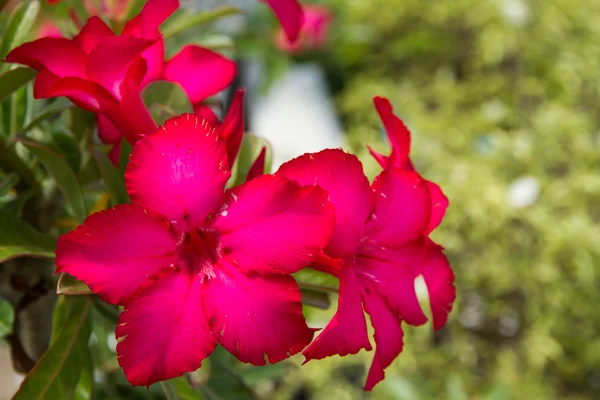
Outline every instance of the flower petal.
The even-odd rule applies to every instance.
[[[368,375],[364,389],[368,391],[372,390],[377,383],[384,379],[384,371],[400,353],[403,347],[403,331],[401,325],[401,321],[388,307],[381,297],[373,290],[365,290],[363,297],[367,313],[371,316],[371,320],[375,330],[374,339],[375,337],[376,349],[374,359],[370,369]]]
[[[337,312],[325,328],[309,346],[303,352],[307,362],[313,359],[320,359],[334,355],[344,356],[350,354],[355,354],[364,348],[368,351],[372,350],[367,331],[363,308],[361,303],[360,284],[351,266],[344,266],[341,271],[338,307]]]
[[[230,164],[232,167],[239,151],[242,141],[245,128],[244,111],[244,99],[245,89],[239,87],[236,91],[228,111],[222,123],[217,130],[219,134],[227,143],[227,151]]]
[[[429,261],[429,253],[421,241],[417,241],[403,248],[391,250],[369,241],[361,243],[361,248],[355,258],[357,273],[362,282],[369,282],[385,300],[393,311],[409,324],[414,325],[421,325],[427,321],[427,317],[423,312],[418,300],[415,287],[415,280]]]
[[[440,249],[430,249],[430,257],[429,261],[422,272],[428,291],[430,304],[432,311],[434,329],[439,329],[444,326],[446,322],[456,296],[456,291],[453,284],[454,280],[454,275],[447,259]]]
[[[104,300],[110,303],[121,304],[143,284],[149,275],[153,275],[176,260],[175,251],[178,238],[168,221],[163,217],[151,211],[135,205],[121,205],[116,207],[90,216],[75,230],[59,238],[56,251],[56,272],[65,272],[83,281]]]
[[[288,275],[277,275],[265,277],[255,274],[246,275],[223,259],[215,269],[216,276],[208,281],[203,289],[204,309],[214,336],[223,347],[243,362],[265,366],[267,358],[270,363],[275,363],[299,352],[313,339],[314,330],[307,327],[302,311],[300,291],[294,279]]]
[[[76,105],[85,110],[96,113],[101,112],[112,107],[118,107],[117,101],[106,90],[96,83],[81,78],[73,77],[59,78],[47,71],[43,71],[39,73],[34,85],[34,97],[39,98],[49,98],[63,96],[67,97]]]
[[[108,37],[114,37],[115,35],[111,29],[97,16],[92,16],[81,30],[79,34],[74,37],[73,40],[85,53],[89,55],[95,46],[99,44]]]
[[[125,306],[116,328],[118,361],[130,383],[135,386],[140,385],[148,386],[158,381],[167,380],[194,371],[200,367],[202,361],[216,348],[216,341],[209,329],[202,307],[202,297],[201,278],[197,275],[187,274],[175,269],[169,268],[146,282],[140,290]]]
[[[226,193],[226,200],[223,206],[213,219],[213,227],[219,235],[224,256],[241,269],[244,273],[253,272],[264,274],[282,273],[286,274],[296,272],[310,263],[328,242],[334,225],[333,209],[327,199],[327,193],[321,188],[312,186],[302,187],[282,176],[275,175],[263,175],[230,190]]]
[[[120,142],[122,138],[121,134],[111,121],[106,117],[98,113],[96,120],[99,138],[106,144],[115,144]]]
[[[265,0],[265,1],[273,11],[283,28],[289,41],[293,44],[297,39],[304,21],[303,9],[297,0]]]
[[[202,118],[206,119],[209,123],[215,127],[220,126],[220,123],[215,113],[212,108],[202,103],[198,103],[193,106],[194,108],[194,114]]]
[[[331,203],[335,206],[336,222],[335,230],[330,242],[325,250],[327,254],[336,257],[341,257],[355,250],[358,243],[362,237],[365,223],[373,210],[374,202],[373,194],[360,162],[357,158],[338,149],[329,149],[316,153],[303,155],[282,165],[277,173],[297,181],[303,185],[318,185],[327,190]]]
[[[426,232],[428,234],[434,230],[441,222],[445,214],[446,210],[449,205],[449,200],[444,194],[439,186],[433,182],[427,181],[427,185],[430,193],[431,199],[431,215],[429,223]]]
[[[382,172],[375,180],[372,186],[376,196],[376,202],[374,211],[365,228],[365,235],[384,246],[401,247],[425,234],[430,220],[431,210],[431,197],[426,182],[416,173],[393,168]]]
[[[393,114],[393,109],[388,99],[380,97],[376,97],[373,99],[376,108],[385,127],[392,150],[389,159],[394,167],[400,168],[404,166],[409,159],[409,156],[411,140],[410,132],[406,127],[400,118]]]
[[[265,168],[266,153],[267,147],[263,146],[261,151],[249,169],[246,177],[246,181],[250,181],[264,174]]]
[[[187,94],[193,104],[204,100],[208,97],[215,94],[224,89],[232,83],[236,73],[236,67],[235,63],[219,54],[208,49],[194,45],[188,45],[166,63],[164,74],[164,79],[173,82],[179,83]]]
[[[6,57],[6,61],[10,62],[23,64],[39,71],[46,70],[60,77],[75,77],[86,78],[86,55],[82,49],[73,41],[65,38],[50,38],[46,37],[30,42],[24,44],[11,51]]]
[[[143,38],[149,38],[154,39],[160,35],[159,28],[162,23],[179,7],[179,0],[148,0],[139,14],[129,21],[125,26],[123,31],[123,35],[131,35]]]
[[[121,85],[125,79],[131,65],[142,52],[155,43],[155,40],[146,40],[137,38],[130,36],[119,36],[115,37],[107,37],[91,51],[88,59],[87,68],[89,78],[98,83],[118,99],[121,99]]]
[[[155,134],[149,135],[137,143],[132,152],[125,176],[127,189],[133,203],[142,205],[157,211],[164,215],[181,227],[198,227],[206,216],[216,209],[221,204],[225,185],[230,176],[225,144],[218,136],[215,131],[206,121],[191,114],[185,114],[168,120]]]

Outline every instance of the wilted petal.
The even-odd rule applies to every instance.
[[[46,70],[59,77],[73,77],[86,78],[86,55],[82,49],[73,41],[65,38],[50,38],[46,37],[30,42],[24,44],[11,51],[6,57],[6,61],[16,63],[27,65],[39,71]]]
[[[135,205],[121,205],[114,208],[91,215],[75,230],[59,238],[56,251],[56,272],[65,272],[83,281],[104,300],[110,303],[121,304],[137,290],[146,280],[148,276],[155,274],[175,261],[175,252],[177,237],[169,222],[163,217],[151,211]]]
[[[92,16],[87,22],[78,35],[76,35],[73,39],[86,54],[90,54],[95,46],[103,42],[106,38],[115,36],[112,30],[97,16]]]
[[[166,63],[164,74],[164,79],[173,82],[179,83],[187,94],[192,103],[200,102],[224,89],[232,83],[236,73],[236,67],[235,63],[219,54],[208,49],[194,45],[188,45]]]
[[[427,185],[430,193],[431,201],[431,215],[429,223],[426,232],[428,234],[434,230],[441,222],[445,214],[447,208],[449,204],[449,200],[444,194],[439,186],[433,182],[427,181]]]
[[[185,273],[174,269],[169,269],[149,279],[127,304],[119,319],[116,329],[118,362],[123,369],[130,384],[148,386],[158,381],[167,380],[198,369],[203,361],[215,348],[216,342],[208,327],[207,320],[203,312],[201,280],[199,276]]]
[[[272,9],[283,28],[289,41],[293,44],[297,39],[304,21],[303,9],[297,0],[264,0],[269,6]]]
[[[434,329],[439,329],[444,326],[446,322],[456,296],[456,291],[453,284],[454,280],[454,275],[447,259],[440,249],[430,249],[430,257],[429,261],[422,272],[428,291],[430,304],[432,311]]]
[[[222,208],[213,218],[213,227],[219,234],[224,257],[231,261],[244,272],[257,272],[263,274],[282,273],[286,274],[296,272],[312,261],[328,242],[334,225],[333,209],[327,198],[327,193],[321,188],[312,186],[302,187],[282,176],[264,175],[251,181],[229,190]]]
[[[278,173],[298,182],[303,185],[313,185],[317,184],[328,192],[330,201],[335,206],[336,222],[335,230],[325,252],[334,257],[341,257],[355,250],[357,245],[363,234],[365,222],[372,211],[374,203],[373,194],[360,162],[357,158],[338,149],[333,150],[329,149],[318,153],[306,154],[284,164],[280,168]]]
[[[230,166],[233,166],[241,145],[245,128],[244,105],[244,99],[245,89],[239,87],[236,91],[228,111],[222,123],[217,130],[219,134],[227,143],[227,150]]]
[[[288,275],[261,276],[256,274],[245,275],[234,266],[223,260],[215,269],[216,276],[208,280],[203,290],[204,309],[214,336],[223,347],[243,362],[265,366],[267,358],[270,363],[275,363],[299,352],[312,340],[314,331],[307,327],[302,311],[300,291],[294,279]]]
[[[385,246],[402,247],[407,243],[420,237],[425,233],[430,220],[431,210],[431,197],[426,182],[417,173],[396,169],[390,169],[382,172],[375,180],[372,186],[376,196],[375,208],[365,228],[365,235]]]
[[[341,273],[338,306],[338,310],[332,319],[324,329],[303,353],[307,361],[314,359],[320,359],[334,355],[344,356],[350,354],[355,354],[363,348],[368,351],[372,350],[367,333],[366,323],[361,300],[361,286],[351,266],[344,266]]]
[[[363,296],[367,313],[371,316],[371,320],[375,330],[374,335],[376,346],[375,356],[368,374],[365,386],[365,390],[370,391],[379,382],[385,378],[384,369],[389,366],[394,359],[399,355],[403,347],[403,331],[401,325],[401,321],[388,307],[381,297],[373,290],[368,291],[366,289]]]
[[[132,152],[125,176],[126,186],[133,203],[143,205],[159,212],[167,217],[183,229],[199,226],[206,216],[216,209],[222,202],[225,185],[230,176],[227,159],[225,143],[205,121],[191,114],[186,114],[169,120],[155,134],[149,135],[137,143]]]
[[[132,64],[143,51],[154,44],[155,40],[146,40],[137,38],[130,36],[107,37],[101,43],[94,47],[89,56],[87,68],[89,78],[100,84],[102,86],[118,99],[121,99],[121,86]]]

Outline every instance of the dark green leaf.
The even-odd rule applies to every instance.
[[[89,298],[79,297],[70,297],[67,301],[69,311],[60,333],[55,339],[51,346],[38,362],[34,368],[26,377],[13,400],[69,399],[73,397],[81,377],[86,375],[82,368],[90,357],[89,349],[87,345],[91,330],[91,322],[89,315],[91,304]]]
[[[41,111],[34,119],[25,126],[18,132],[18,135],[24,135],[32,129],[37,126],[41,123],[47,120],[56,116],[64,111],[69,109],[74,106],[65,99],[59,99],[43,109]]]
[[[28,224],[17,217],[15,213],[0,209],[0,263],[10,259],[22,256],[27,256],[45,258],[54,258],[55,241],[51,236],[38,232]]]
[[[82,142],[84,138],[87,138],[94,129],[96,125],[96,118],[95,114],[89,112],[81,109],[77,107],[72,107],[69,113],[70,120],[69,121],[71,132],[78,142]]]
[[[231,367],[238,362],[235,358],[221,347],[219,345],[210,356],[211,368],[211,372],[209,380],[206,385],[202,385],[199,389],[205,398],[212,400],[223,400],[228,399],[247,400],[251,400],[255,399],[255,395],[236,371]]]
[[[15,173],[11,173],[3,178],[0,182],[0,197],[3,197],[7,195],[10,190],[11,189],[17,184],[19,180],[19,176]]]
[[[0,43],[0,58],[4,59],[9,51],[23,43],[27,35],[34,31],[32,29],[40,9],[40,5],[38,0],[34,0],[29,2],[22,1],[17,3],[17,5],[10,16],[2,33],[2,37]]]
[[[161,30],[165,39],[176,35],[188,29],[204,24],[215,21],[224,16],[239,14],[242,10],[233,6],[224,6],[210,10],[195,12],[191,12],[187,11],[179,13],[171,18],[162,25]]]
[[[8,335],[12,333],[15,314],[12,305],[6,300],[0,297],[0,338]]]
[[[112,200],[114,204],[123,204],[128,202],[129,198],[125,186],[123,173],[111,163],[107,155],[91,143],[88,143],[88,148],[96,162],[96,164],[104,182],[110,194]]]
[[[59,278],[57,285],[57,294],[70,295],[88,295],[92,293],[88,286],[84,283],[80,281],[68,274],[62,273]]]
[[[89,400],[93,398],[94,388],[94,368],[89,348],[88,350],[87,348],[88,356],[84,358],[81,367],[81,373],[73,396],[73,400]]]
[[[81,165],[81,153],[78,144],[72,136],[63,133],[57,132],[52,134],[52,138],[55,145],[56,150],[65,158],[73,170],[77,173],[79,173]]]
[[[52,150],[42,144],[29,140],[21,140],[20,142],[33,154],[38,158],[54,179],[59,187],[67,202],[71,207],[76,217],[81,223],[87,215],[85,208],[82,192],[75,173],[64,157]]]
[[[323,291],[315,290],[316,289],[301,288],[302,303],[316,308],[323,309],[328,309],[331,304],[328,294]]]
[[[0,103],[10,96],[10,95],[33,79],[37,73],[35,70],[28,68],[17,68],[6,72],[0,75]]]

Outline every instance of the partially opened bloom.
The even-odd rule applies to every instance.
[[[340,150],[327,150],[314,154],[306,154],[283,165],[277,173],[306,185],[317,184],[327,190],[336,213],[335,230],[319,261],[312,266],[340,278],[338,309],[332,320],[303,353],[307,360],[319,359],[336,354],[342,355],[353,354],[362,349],[371,350],[363,309],[370,315],[375,331],[376,352],[364,389],[369,390],[384,377],[384,370],[402,350],[403,340],[402,321],[415,326],[423,324],[427,319],[419,303],[415,288],[415,278],[422,276],[428,288],[435,330],[441,328],[445,323],[455,297],[453,274],[441,248],[433,243],[427,236],[442,220],[432,208],[432,200],[435,196],[428,183],[412,170],[396,167],[395,163],[386,163],[386,168],[370,185],[357,158]],[[392,160],[404,148],[394,147]]]
[[[278,30],[276,38],[276,45],[283,50],[292,53],[296,53],[308,50],[315,50],[322,49],[325,45],[332,17],[330,12],[326,7],[320,6],[313,5],[309,6],[303,6],[304,14],[304,20],[297,40],[293,42],[289,40],[283,29]]]
[[[327,243],[334,226],[333,209],[324,190],[315,186],[302,186],[280,175],[264,175],[224,192],[230,173],[226,143],[206,121],[193,115],[184,115],[170,120],[154,134],[141,139],[133,149],[125,176],[127,189],[133,203],[91,215],[77,229],[59,238],[56,253],[57,272],[66,272],[83,281],[106,302],[125,306],[116,329],[118,361],[132,385],[147,385],[195,370],[218,343],[242,361],[258,365],[277,362],[302,350],[313,338],[313,330],[308,328],[302,314],[300,292],[295,280],[289,275],[313,261]]]
[[[290,43],[294,43],[297,39],[304,22],[304,12],[300,3],[296,0],[264,0],[269,6],[279,21]]]

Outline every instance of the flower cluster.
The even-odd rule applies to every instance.
[[[179,83],[195,105],[231,84],[236,66],[224,57],[198,46],[189,46],[166,62],[159,26],[179,6],[176,0],[149,0],[140,14],[127,23],[121,35],[116,35],[99,17],[92,17],[75,38],[42,38],[11,51],[6,60],[28,65],[38,70],[34,91],[37,98],[66,96],[83,109],[96,113],[101,137],[118,148],[122,136],[134,145],[124,177],[131,202],[89,216],[81,226],[59,238],[56,251],[56,273],[67,273],[86,283],[104,301],[124,307],[116,328],[118,361],[132,385],[148,385],[196,370],[219,343],[241,361],[255,365],[278,362],[300,352],[309,360],[372,349],[364,313],[369,314],[374,329],[375,355],[364,389],[369,390],[384,378],[384,370],[402,351],[403,324],[422,325],[427,319],[416,294],[415,279],[422,277],[428,289],[434,328],[440,329],[446,322],[455,297],[453,275],[442,248],[428,237],[441,222],[449,202],[438,186],[417,174],[409,158],[411,135],[386,99],[375,98],[375,105],[388,134],[392,150],[389,156],[370,151],[383,170],[370,184],[357,157],[338,149],[330,149],[292,159],[273,174],[264,174],[265,152],[261,152],[243,184],[226,190],[244,133],[243,90],[239,90],[222,123],[203,109],[171,119],[158,129],[140,98],[146,84],[161,79]],[[336,276],[340,281],[337,313],[313,341],[315,330],[308,327],[303,315],[300,290],[292,274],[308,267]],[[302,8],[294,1],[267,1],[281,21],[291,43],[303,24]]]

